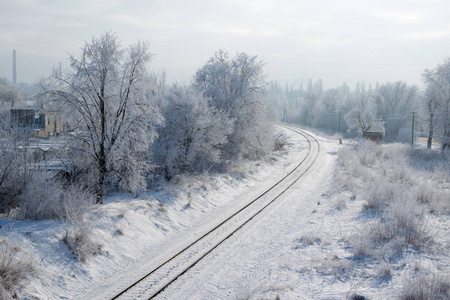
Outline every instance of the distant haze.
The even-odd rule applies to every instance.
[[[372,82],[405,81],[410,84],[422,85],[421,74],[425,68],[432,68],[450,54],[450,0],[368,1],[304,1],[234,0],[148,1],[142,0],[118,1],[99,1],[1,0],[0,5],[0,76],[12,80],[12,58],[13,48],[17,50],[17,81],[32,83],[40,77],[48,75],[52,67],[58,67],[61,61],[63,69],[67,69],[69,53],[77,56],[84,42],[107,31],[115,32],[125,46],[140,39],[150,43],[151,52],[155,54],[151,67],[156,73],[166,69],[168,80],[188,84],[195,73],[217,50],[222,49],[233,55],[236,51],[255,55],[266,63],[265,70],[268,80],[277,80],[282,84],[305,84],[308,78],[315,80],[321,77],[325,88],[336,87],[345,82],[352,88],[356,81]]]

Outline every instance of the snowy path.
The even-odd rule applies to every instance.
[[[322,139],[322,150],[316,164],[308,171],[309,175],[301,179],[284,194],[266,211],[256,217],[242,229],[225,242],[169,287],[160,295],[160,299],[219,299],[251,296],[252,288],[279,289],[284,284],[289,284],[289,280],[281,278],[276,278],[276,286],[270,287],[257,287],[258,282],[265,277],[270,276],[271,270],[279,265],[280,259],[292,245],[292,239],[286,237],[295,236],[301,229],[306,227],[318,204],[316,200],[327,188],[326,182],[332,177],[335,156],[338,146],[336,142],[327,141]],[[305,286],[305,290],[311,290],[311,286]]]

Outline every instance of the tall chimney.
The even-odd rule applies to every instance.
[[[62,77],[62,64],[63,63],[59,62],[59,75],[58,73],[59,77]]]
[[[16,50],[13,50],[13,84],[15,85],[17,82],[16,64]]]

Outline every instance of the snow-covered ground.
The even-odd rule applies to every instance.
[[[344,146],[339,146],[336,138],[317,137],[321,143],[321,153],[314,167],[287,192],[262,213],[255,218],[163,292],[161,299],[284,299],[345,299],[357,295],[372,299],[392,299],[400,296],[404,288],[414,283],[415,278],[428,278],[433,281],[450,284],[450,260],[448,248],[450,244],[450,210],[445,213],[423,213],[412,217],[425,218],[434,238],[434,244],[421,251],[401,244],[394,256],[391,248],[372,253],[366,249],[366,255],[356,254],[357,242],[354,238],[366,234],[366,226],[380,219],[379,210],[366,209],[368,196],[362,191],[364,184],[343,169],[351,168],[338,160],[338,153],[350,147],[348,141],[344,141]],[[149,261],[164,255],[166,250],[192,238],[192,232],[213,222],[219,215],[237,205],[244,198],[258,194],[293,167],[305,153],[307,146],[306,141],[294,133],[284,130],[290,137],[287,149],[260,163],[240,166],[241,170],[232,174],[209,176],[181,177],[161,190],[141,194],[134,198],[124,194],[113,195],[90,213],[85,215],[94,244],[101,246],[98,255],[88,257],[84,263],[75,260],[63,240],[68,225],[59,221],[15,221],[0,219],[2,235],[8,235],[20,245],[21,254],[31,253],[38,262],[38,271],[18,293],[20,299],[72,299],[87,298],[112,285],[125,274],[138,275]],[[439,188],[449,190],[449,178],[442,178]],[[362,169],[351,170],[357,175],[366,172]],[[375,171],[379,166],[374,163],[368,168]],[[427,273],[434,275],[430,277],[418,276]],[[409,184],[405,178],[402,189]],[[355,154],[349,151],[348,158]],[[350,188],[344,183],[353,183]]]
[[[174,183],[165,185],[161,190],[142,193],[135,197],[120,193],[106,198],[103,205],[95,206],[91,212],[84,215],[82,226],[84,233],[91,237],[93,247],[98,247],[98,254],[87,258],[84,263],[77,261],[63,240],[67,230],[72,230],[72,226],[64,222],[53,220],[40,221],[0,219],[0,239],[7,237],[17,245],[22,256],[32,256],[37,262],[37,273],[17,292],[20,298],[56,299],[60,298],[75,299],[88,296],[90,291],[96,291],[96,287],[107,282],[114,284],[114,278],[127,271],[139,276],[143,263],[162,255],[169,247],[174,247],[191,238],[192,228],[207,227],[217,216],[239,204],[243,198],[250,198],[260,193],[295,166],[298,161],[305,155],[307,144],[300,135],[284,130],[291,138],[286,149],[261,162],[236,166],[235,171],[229,174],[186,176],[175,179]]]
[[[307,256],[301,253],[295,242],[303,231],[331,241],[330,237],[339,236],[339,224],[332,220],[328,221],[329,207],[324,195],[332,184],[334,166],[337,152],[339,147],[337,140],[331,140],[320,138],[321,146],[321,153],[315,165],[304,178],[299,181],[286,193],[281,196],[269,209],[258,216],[202,261],[193,269],[171,286],[162,294],[160,298],[175,299],[204,299],[245,298],[249,297],[274,299],[278,294],[283,299],[287,298],[296,299],[316,298],[325,293],[328,287],[323,285],[323,276],[301,276],[297,271],[289,272],[295,268],[306,267],[312,264],[314,259],[319,257],[326,250],[313,251]],[[339,296],[343,293],[334,290],[334,296]],[[340,286],[341,291],[345,288]]]
[[[368,224],[379,225],[388,223],[389,216],[384,216],[381,209],[366,209],[368,196],[363,189],[345,188],[344,185],[358,179],[365,180],[365,175],[337,180],[337,176],[344,176],[336,159],[339,148],[335,140],[321,138],[322,151],[318,162],[305,179],[299,182],[267,211],[256,218],[200,263],[169,287],[161,295],[160,299],[449,299],[450,295],[450,225],[448,192],[450,180],[444,171],[442,180],[438,180],[446,193],[439,204],[432,204],[443,211],[437,212],[423,206],[417,212],[411,202],[400,208],[407,212],[409,224],[414,225],[407,230],[428,233],[433,241],[430,245],[414,247],[406,242],[400,235],[391,241],[382,241],[364,253],[359,253],[358,243],[365,240],[361,235],[371,236],[372,232],[365,231]],[[405,146],[390,145],[384,146],[369,145],[369,147],[384,149],[385,159],[395,165],[396,160],[386,156],[403,151]],[[404,177],[396,186],[400,201],[407,197],[410,182]],[[378,157],[365,157],[373,163],[366,162],[370,169],[376,169]],[[408,176],[397,169],[402,166],[397,166],[393,169],[400,172],[394,176]],[[382,196],[384,187],[380,185],[378,192]],[[425,175],[421,170],[411,176]],[[356,152],[341,155],[350,155],[359,158]],[[372,186],[366,182],[362,186],[368,188]],[[393,199],[389,205],[396,207]]]

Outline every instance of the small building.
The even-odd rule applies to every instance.
[[[29,108],[23,108],[21,109],[11,109],[10,114],[11,126],[15,128],[27,130],[32,130],[35,132],[35,136],[43,138],[51,136],[57,135],[63,132],[63,126],[62,115],[54,111],[40,112],[37,110]]]
[[[377,143],[380,144],[382,143],[382,138],[383,136],[382,132],[370,132],[366,131],[368,132],[364,132],[363,137],[366,139]]]

